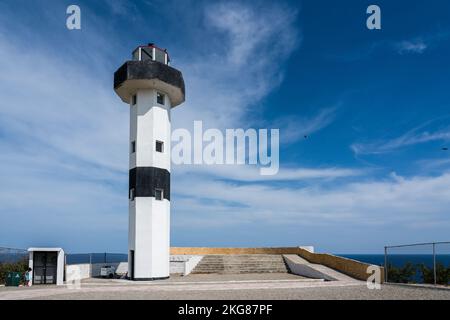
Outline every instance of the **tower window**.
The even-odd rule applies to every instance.
[[[138,96],[134,95],[132,97],[132,105],[136,105],[137,101],[137,97]]]
[[[154,50],[151,48],[141,48],[141,61],[149,60],[153,60],[152,51]]]
[[[157,92],[157,103],[163,105],[165,104],[165,95],[161,93]]]
[[[133,188],[131,188],[129,192],[129,199],[132,201],[136,200],[135,199],[135,189]]]
[[[163,189],[157,189],[159,188],[155,189],[155,199],[161,201],[163,200]]]
[[[164,143],[161,141],[156,141],[156,151],[161,153],[164,152]]]
[[[133,141],[131,143],[131,153],[135,153],[136,151],[136,143],[137,142]]]

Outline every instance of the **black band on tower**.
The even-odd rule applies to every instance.
[[[135,197],[155,197],[155,189],[163,189],[163,198],[164,198],[170,201],[170,173],[167,169],[163,169],[154,167],[137,167],[129,170],[129,190],[134,189],[134,193]]]

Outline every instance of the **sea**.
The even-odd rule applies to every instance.
[[[433,266],[433,254],[388,254],[387,259],[387,263],[393,266],[397,267],[401,267],[408,263],[411,263],[415,265],[423,264],[429,267]],[[385,254],[335,254],[338,256],[344,257],[366,263],[380,266],[384,266],[385,262]],[[450,254],[436,254],[436,263],[440,263],[447,267],[450,267]]]
[[[96,253],[88,254],[81,253],[83,254],[66,254],[66,264],[95,263],[109,263],[126,262],[128,258],[127,254],[117,253]],[[433,267],[433,256],[430,254],[389,254],[387,258],[388,265],[389,264],[396,267],[401,267],[409,262],[415,265],[424,264],[429,267]],[[337,254],[335,255],[375,265],[384,266],[385,262],[385,258],[384,254]],[[0,263],[13,262],[28,257],[28,255],[6,254],[0,253]],[[442,264],[447,267],[450,267],[450,254],[436,254],[436,262]]]

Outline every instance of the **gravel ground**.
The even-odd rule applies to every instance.
[[[255,273],[253,274],[191,274],[187,276],[173,275],[168,279],[163,280],[159,280],[155,282],[151,282],[151,284],[161,284],[177,282],[187,282],[210,281],[229,281],[266,280],[293,280],[308,279],[294,274],[286,273]],[[97,284],[126,283],[135,285],[144,284],[147,282],[131,282],[127,280],[94,278],[83,280],[83,283],[87,284],[91,284],[93,283]]]
[[[176,291],[170,292],[166,291],[156,292],[129,291],[117,292],[107,292],[100,294],[94,292],[66,294],[46,297],[50,299],[133,299],[140,300],[144,299],[149,300],[199,300],[222,299],[237,300],[241,299],[250,300],[340,300],[443,300],[450,300],[450,290],[446,291],[440,290],[416,288],[409,288],[400,286],[386,285],[380,290],[369,290],[366,286],[338,287],[316,287],[291,289],[235,290],[226,291],[222,290],[218,291]]]
[[[105,299],[109,300],[120,299],[137,299],[188,300],[228,299],[232,300],[243,299],[256,300],[254,299],[271,300],[330,299],[334,300],[351,299],[386,300],[423,299],[441,299],[450,300],[450,289],[442,290],[394,285],[383,285],[380,290],[369,290],[364,282],[354,280],[348,281],[337,281],[327,282],[307,279],[290,274],[259,274],[225,275],[211,274],[207,275],[192,275],[185,277],[178,276],[172,277],[168,280],[149,282],[136,282],[124,280],[96,279],[84,280],[80,289],[70,289],[65,286],[34,286],[30,288],[22,287],[17,288],[7,287],[0,287],[0,299]]]

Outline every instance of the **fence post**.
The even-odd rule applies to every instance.
[[[89,253],[89,258],[90,272],[90,278],[92,278],[92,253]]]
[[[433,266],[434,282],[435,287],[437,284],[437,279],[436,262],[436,254],[435,245],[437,244],[433,243],[432,246],[433,244]]]
[[[384,247],[385,264],[384,262],[385,270],[385,278],[384,282],[388,282],[388,273],[387,258],[387,246]]]

